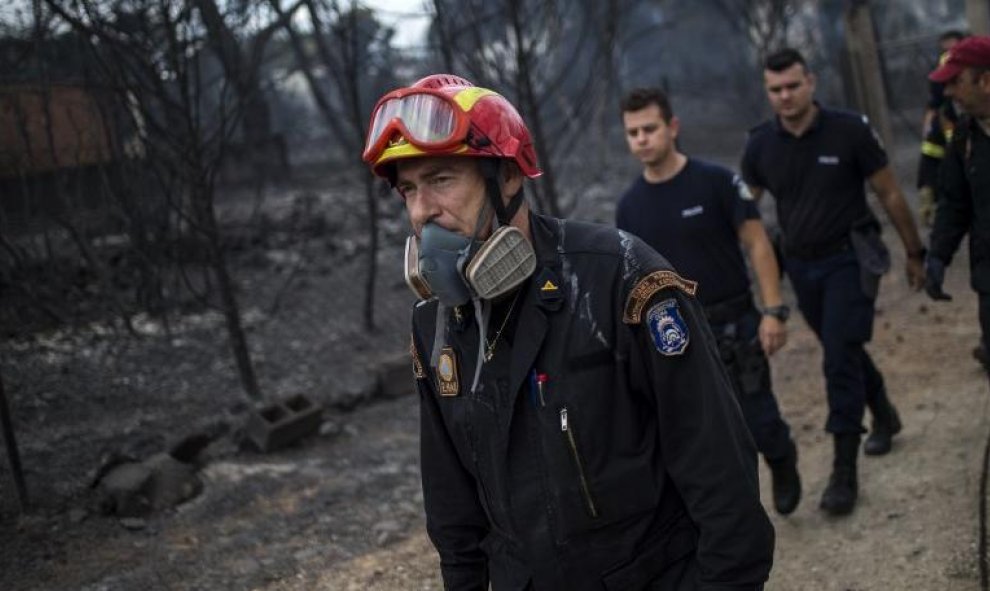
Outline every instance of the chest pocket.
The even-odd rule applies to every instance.
[[[711,214],[706,205],[700,204],[695,204],[682,207],[677,212],[677,219],[673,220],[666,231],[670,232],[674,232],[674,236],[681,240],[685,241],[689,240],[699,232],[704,230],[708,224]]]

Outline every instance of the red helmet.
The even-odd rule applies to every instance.
[[[530,133],[518,112],[505,98],[491,90],[475,86],[464,78],[452,75],[436,74],[423,78],[410,86],[393,90],[379,99],[372,113],[363,157],[376,175],[388,178],[387,164],[403,158],[449,155],[512,159],[527,177],[535,178],[541,175]]]

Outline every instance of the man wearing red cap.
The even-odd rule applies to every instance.
[[[987,353],[990,334],[990,37],[974,36],[961,41],[952,48],[943,64],[929,75],[929,80],[945,84],[945,93],[963,111],[964,116],[956,127],[939,172],[937,189],[938,201],[934,225],[930,237],[930,248],[926,263],[926,291],[933,300],[947,300],[952,298],[942,288],[945,271],[966,232],[970,237],[971,284],[979,298],[979,315],[982,336],[980,344],[974,351],[974,356],[989,370],[990,365]]]
[[[444,587],[447,591],[737,590],[762,590],[772,562],[774,533],[759,498],[755,450],[695,293],[697,284],[679,277],[662,257],[633,236],[605,226],[555,219],[530,213],[521,195],[525,179],[541,175],[530,134],[515,108],[502,96],[455,76],[437,75],[388,93],[375,105],[363,158],[376,174],[389,180],[404,201],[413,232],[406,244],[406,279],[420,301],[413,310],[412,356],[421,415],[421,464],[427,531],[439,554]]]

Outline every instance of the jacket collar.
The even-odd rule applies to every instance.
[[[817,110],[813,119],[807,130],[800,136],[795,136],[782,125],[779,116],[774,116],[772,120],[772,124],[775,131],[780,134],[791,137],[805,137],[821,128],[822,120],[828,110],[824,107],[815,99],[813,103]]]

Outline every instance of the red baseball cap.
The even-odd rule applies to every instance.
[[[990,67],[990,37],[984,36],[972,36],[964,39],[955,44],[948,52],[947,57],[942,60],[940,66],[928,75],[929,80],[939,83],[945,83],[950,81],[960,74],[965,67],[973,66],[980,67]]]

